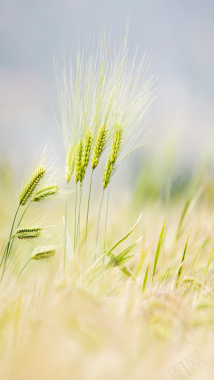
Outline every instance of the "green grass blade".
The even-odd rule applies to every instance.
[[[142,217],[142,214],[144,213],[141,213],[138,219],[134,225],[127,234],[116,243],[109,251],[113,251],[116,247],[129,237],[136,227],[137,225],[140,221]]]
[[[113,253],[112,252],[108,254],[109,258],[111,256],[111,261],[109,263],[110,266],[117,266],[121,265],[122,260],[124,260],[127,256],[128,254],[142,238],[139,239],[130,245],[130,246],[125,249],[120,253],[116,255],[111,254]],[[113,258],[112,256],[113,255]]]
[[[166,218],[165,218],[161,231],[159,238],[157,247],[155,257],[154,266],[153,270],[152,279],[153,279],[155,274],[158,260],[159,256],[163,241],[165,226],[166,222]]]
[[[127,234],[123,237],[110,249],[105,252],[102,256],[98,258],[89,270],[87,270],[84,274],[84,276],[88,275],[89,273],[93,271],[102,260],[107,256],[111,259],[114,259],[115,255],[112,252],[117,246],[128,238],[134,230],[141,219],[143,213],[141,213],[138,219],[134,225]],[[126,267],[122,267],[121,270],[124,273],[135,278],[134,274]],[[138,242],[141,238],[137,240]]]
[[[131,277],[135,280],[135,277],[133,273],[127,266],[122,266],[124,267],[120,268],[121,270],[126,276]]]
[[[202,192],[202,189],[200,188],[194,197],[194,186],[193,189],[188,196],[183,208],[178,225],[177,231],[176,240],[178,240],[182,233],[182,228],[184,220],[189,209],[193,202],[196,203]],[[197,184],[193,185],[196,186],[196,185]]]
[[[146,250],[144,244],[141,249],[140,257],[135,270],[135,276],[137,277],[141,270],[146,257]]]
[[[149,260],[148,263],[145,274],[143,283],[142,288],[142,292],[144,292],[146,288],[147,281],[148,277],[149,265]]]
[[[176,239],[178,239],[181,233],[181,230],[183,223],[184,220],[190,205],[192,200],[192,198],[193,197],[189,196],[186,201],[182,211],[178,225],[177,234]]]
[[[182,257],[181,263],[179,267],[176,281],[176,288],[178,287],[179,281],[181,276],[183,265],[185,258],[188,245],[189,237],[190,236],[188,236],[185,246]]]
[[[142,237],[133,243],[119,254],[118,255],[114,255],[111,251],[107,253],[107,256],[111,259],[109,263],[106,268],[114,267],[118,266],[121,271],[126,275],[129,277],[133,277],[133,279],[137,279],[136,278],[134,274],[128,267],[123,265],[123,264],[131,259],[134,255],[127,256],[128,254],[133,248],[142,238]]]
[[[206,269],[204,281],[205,281],[207,276],[210,264],[214,250],[214,244],[210,254]]]

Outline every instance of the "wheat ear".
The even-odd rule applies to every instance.
[[[50,185],[38,190],[33,194],[32,199],[33,202],[38,202],[50,197],[58,193],[59,189],[58,185]]]
[[[107,128],[105,124],[103,124],[99,129],[97,135],[94,145],[94,148],[92,158],[92,170],[94,170],[97,166],[99,162],[101,155],[105,148],[106,142],[107,132]]]
[[[74,170],[75,158],[75,147],[73,143],[69,148],[66,159],[66,178],[67,184],[70,180]]]
[[[17,228],[14,234],[14,237],[16,237],[19,239],[28,240],[32,240],[39,237],[41,234],[42,229],[41,227],[27,226],[22,226],[18,228]]]
[[[48,259],[54,256],[56,252],[56,250],[55,246],[51,245],[47,246],[42,246],[35,248],[36,249],[32,252],[31,257],[32,260],[37,260]]]
[[[19,202],[19,206],[20,205],[24,206],[29,199],[37,185],[43,177],[45,173],[45,168],[42,166],[40,166],[32,176],[22,190],[20,194]]]
[[[38,260],[49,259],[54,256],[56,251],[55,246],[49,245],[51,246],[45,246],[37,247],[32,253],[30,257],[25,264],[19,273],[14,284],[13,288],[13,290],[18,280],[26,267],[31,260]]]
[[[87,167],[89,163],[91,153],[92,139],[92,132],[89,128],[86,133],[83,146],[82,159],[82,165],[81,182],[82,182],[84,178]]]
[[[82,179],[82,158],[83,144],[82,139],[80,139],[77,144],[75,151],[75,178],[76,184],[79,180],[81,183]]]
[[[107,161],[104,171],[103,176],[103,189],[105,189],[108,185],[110,181],[112,175],[114,171],[116,161],[118,157],[120,151],[122,139],[122,127],[118,124],[117,124],[115,133],[114,134],[111,148]]]

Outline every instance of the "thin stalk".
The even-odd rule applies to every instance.
[[[100,218],[101,214],[101,210],[103,202],[104,197],[104,193],[105,189],[103,189],[102,197],[101,200],[99,212],[98,219],[97,230],[96,239],[95,252],[95,256],[94,258],[96,261],[97,249],[98,236],[99,230]]]
[[[1,260],[0,267],[1,267],[5,258],[6,253],[11,240],[10,238],[6,246]]]
[[[76,185],[76,190],[75,205],[75,214],[74,219],[75,217],[74,224],[74,250],[75,252],[76,244],[76,226],[77,210],[77,182]]]
[[[2,272],[1,281],[3,278],[4,274],[7,260],[9,255],[9,254],[8,250],[9,252],[10,243],[13,231],[14,226],[15,224],[16,218],[18,214],[20,207],[20,205],[19,205],[16,211],[13,221],[11,229],[8,243],[5,249],[5,251],[2,262],[1,261],[1,266],[3,264],[3,270]],[[4,261],[4,265],[3,263],[3,259]]]
[[[17,277],[13,287],[13,291],[14,289],[16,284],[21,275],[28,264],[30,262],[31,258],[29,258],[21,270],[18,276]]]
[[[10,238],[11,238],[14,226],[17,215],[20,208],[20,205],[19,205],[16,211],[13,221],[10,234]]]
[[[65,227],[64,236],[64,275],[65,273],[66,253],[66,238],[67,222],[67,207],[68,199],[68,195],[66,194],[65,210],[65,220],[64,229]],[[68,189],[68,185],[67,183],[67,187]]]
[[[31,201],[30,201],[24,211],[17,225],[17,229],[19,227],[24,216],[31,203]],[[11,235],[10,244],[8,248],[8,254],[7,254],[9,257],[10,251],[11,251],[15,236],[14,238],[14,234],[12,237]]]
[[[78,218],[77,233],[77,237],[79,241],[79,255],[80,253],[80,219],[81,209],[82,193],[83,184],[81,182],[80,187],[80,192],[79,207]]]
[[[30,201],[24,211],[18,223],[17,228],[18,228],[25,214],[31,203],[31,201]]]
[[[108,192],[107,200],[106,215],[105,223],[104,238],[104,247],[103,252],[105,252],[106,238],[107,225],[108,215],[109,200],[110,190],[110,186],[111,182],[109,183]]]
[[[88,233],[88,225],[89,215],[90,201],[91,195],[92,181],[93,175],[93,171],[92,169],[91,175],[89,191],[88,200],[87,209],[86,222],[85,239],[84,255],[83,260],[83,276],[84,274],[85,257],[86,255],[86,245]]]
[[[89,211],[90,204],[91,192],[92,184],[93,170],[92,170],[90,182],[89,194],[88,199],[87,211],[86,222],[85,238],[85,251],[86,249],[87,236],[88,232],[88,227]]]

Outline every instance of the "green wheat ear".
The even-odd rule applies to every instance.
[[[81,181],[81,183],[84,178],[87,167],[89,163],[91,153],[92,137],[92,132],[89,128],[86,133],[83,146],[82,159],[82,166]]]
[[[93,155],[92,156],[92,169],[94,170],[97,166],[98,164],[102,153],[105,148],[107,132],[107,128],[105,124],[103,124],[99,129],[94,145]]]
[[[82,139],[80,139],[77,144],[75,151],[75,178],[76,184],[78,181],[82,182],[82,158],[83,144]]]
[[[40,166],[32,176],[22,190],[20,194],[19,201],[19,205],[20,205],[24,206],[29,199],[37,185],[43,177],[45,173],[45,168],[42,166]]]
[[[56,252],[56,250],[55,246],[51,245],[49,246],[45,246],[37,247],[32,253],[30,259],[35,260],[39,260],[48,259],[54,256]]]
[[[33,240],[37,238],[41,235],[42,228],[40,227],[22,226],[18,228],[17,229],[15,232],[14,237],[16,237],[19,239],[29,240]]]
[[[47,186],[41,189],[40,189],[33,194],[32,199],[33,202],[38,202],[50,197],[58,193],[59,191],[59,187],[56,185],[49,185],[51,186]]]
[[[120,151],[122,139],[122,127],[118,124],[117,124],[113,139],[111,148],[107,161],[104,171],[103,176],[103,189],[105,189],[108,185],[110,181],[112,175],[114,171],[116,161],[118,157]]]
[[[25,269],[30,261],[33,260],[38,260],[49,259],[53,257],[55,255],[56,251],[55,246],[49,245],[51,246],[45,246],[37,247],[32,253],[30,257],[25,264],[19,273],[14,284],[13,290],[18,280]]]
[[[75,158],[75,148],[74,144],[72,144],[69,149],[67,154],[66,161],[66,178],[67,184],[70,180],[74,170]]]

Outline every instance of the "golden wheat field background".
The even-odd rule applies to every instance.
[[[95,1],[66,2],[26,4],[11,1],[0,3],[1,62],[0,67],[0,279],[0,380],[101,380],[150,380],[213,379],[214,275],[214,249],[213,92],[212,2],[182,4],[152,1],[100,4]]]

